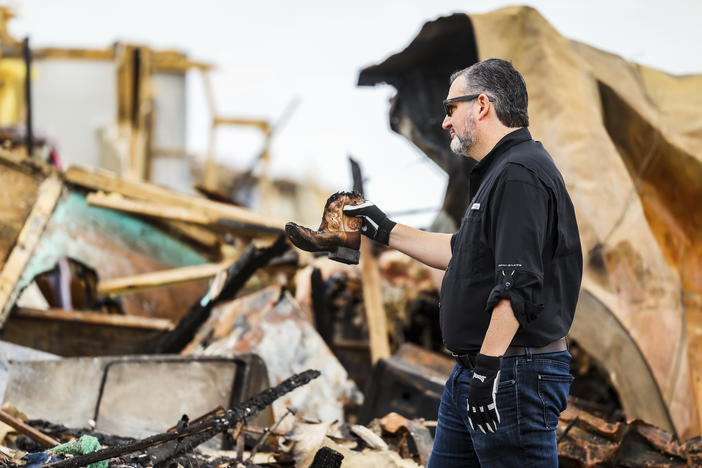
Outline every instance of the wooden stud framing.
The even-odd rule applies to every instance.
[[[371,360],[374,365],[379,359],[389,357],[391,353],[388,338],[386,314],[382,300],[381,283],[381,278],[376,259],[373,257],[371,241],[362,236],[361,250],[360,248],[362,275],[362,282],[363,296],[369,333]]]
[[[18,292],[14,289],[38,243],[46,225],[54,209],[62,191],[63,183],[58,177],[53,176],[44,180],[39,187],[37,199],[29,215],[5,264],[3,269],[0,273],[0,324],[4,323]]]
[[[177,268],[159,271],[101,281],[97,284],[97,289],[99,294],[113,296],[143,291],[151,289],[169,286],[208,278],[227,268],[236,259],[227,259],[222,262]]]
[[[41,310],[26,308],[18,308],[11,317],[47,320],[54,320],[120,327],[162,331],[168,331],[174,329],[175,325],[169,320],[157,318],[126,315],[109,314],[87,311],[55,309]]]

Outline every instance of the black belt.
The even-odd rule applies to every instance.
[[[541,347],[511,346],[508,347],[502,357],[510,357],[526,355],[527,353],[527,347],[531,354],[542,354],[560,352],[568,349],[568,345],[567,338],[564,337]],[[478,353],[478,352],[471,353],[460,355],[452,353],[452,357],[462,366],[466,368],[473,368],[475,365],[475,359]]]

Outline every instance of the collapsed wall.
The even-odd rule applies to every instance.
[[[677,77],[647,68],[563,37],[534,8],[511,7],[480,15],[456,14],[427,23],[406,49],[361,72],[358,85],[391,84],[398,90],[391,107],[390,120],[392,129],[409,138],[448,174],[449,180],[439,225],[448,230],[455,228],[468,202],[468,173],[474,161],[450,154],[448,136],[440,127],[443,116],[441,101],[447,93],[449,73],[483,59],[497,57],[511,60],[525,78],[529,94],[530,132],[547,147],[562,173],[576,208],[586,262],[581,296],[571,336],[607,370],[628,418],[637,417],[672,431],[682,439],[699,434],[702,411],[702,354],[698,352],[702,343],[702,252],[700,211],[695,207],[702,194],[702,76]]]

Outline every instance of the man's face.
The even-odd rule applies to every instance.
[[[476,142],[476,122],[472,110],[475,101],[467,101],[447,104],[450,115],[446,115],[441,127],[448,131],[451,137],[450,149],[455,153],[461,155],[466,155]],[[447,97],[449,99],[465,95],[464,77],[460,76],[451,84]]]

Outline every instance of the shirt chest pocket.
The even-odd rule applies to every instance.
[[[489,274],[489,253],[488,248],[484,240],[484,211],[479,209],[470,209],[466,214],[462,220],[460,229],[456,241],[453,254],[456,271],[456,275],[460,277],[476,280],[487,273]]]

